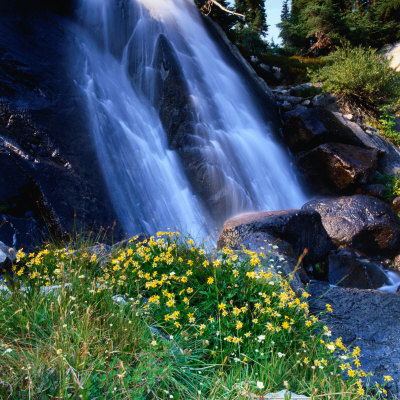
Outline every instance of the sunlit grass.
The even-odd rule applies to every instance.
[[[114,249],[110,255],[94,253],[86,244],[58,248],[50,245],[36,253],[17,252],[18,261],[8,282],[11,291],[1,290],[0,337],[0,397],[14,399],[80,398],[87,399],[245,399],[286,388],[315,398],[349,399],[374,398],[364,392],[367,375],[361,368],[359,361],[360,348],[346,349],[340,339],[332,341],[330,330],[309,313],[306,291],[298,298],[290,286],[290,277],[283,277],[279,265],[285,260],[273,258],[270,252],[257,254],[245,249],[239,255],[228,249],[210,254],[195,245],[191,239],[178,240],[178,233],[162,233],[138,244],[134,239],[125,247]],[[332,310],[328,304],[326,313]]]

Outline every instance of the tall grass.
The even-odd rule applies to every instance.
[[[0,321],[0,399],[233,399],[262,398],[263,394],[287,388],[315,399],[346,399],[377,398],[384,393],[384,388],[375,388],[374,394],[365,387],[367,375],[361,368],[358,360],[360,349],[346,349],[340,339],[332,340],[330,330],[309,313],[306,292],[298,298],[290,287],[290,277],[283,277],[279,267],[283,260],[274,258],[271,252],[257,254],[243,249],[242,254],[236,254],[229,249],[208,254],[189,239],[178,240],[178,233],[160,233],[159,237],[139,242],[131,241],[128,246],[113,250],[111,254],[99,254],[85,245],[60,248],[49,246],[36,253],[26,254],[20,251],[7,283],[12,290],[0,290],[1,313]],[[332,311],[328,304],[326,313]]]

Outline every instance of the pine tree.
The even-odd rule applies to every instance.
[[[281,22],[286,21],[290,18],[290,14],[288,2],[290,0],[284,0],[282,7],[281,16]]]
[[[240,22],[238,25],[238,30],[242,29],[246,27],[257,32],[261,35],[267,35],[268,27],[266,18],[265,0],[235,0],[235,8],[238,13],[244,14],[246,18],[244,22]]]

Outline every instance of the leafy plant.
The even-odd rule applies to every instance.
[[[379,107],[387,105],[391,106],[398,107],[400,95],[400,74],[391,69],[388,61],[383,55],[379,54],[373,48],[351,47],[347,45],[330,55],[327,59],[330,64],[311,74],[314,82],[322,82],[322,87],[325,92],[333,93],[357,106],[361,107],[367,111],[376,111]]]
[[[0,301],[3,307],[0,314],[0,397],[14,399],[76,398],[91,399],[113,398],[118,399],[241,399],[245,397],[262,397],[263,393],[278,391],[285,387],[299,393],[321,398],[335,393],[335,399],[349,400],[378,398],[386,389],[380,387],[377,394],[364,393],[367,375],[359,366],[360,348],[346,349],[340,337],[333,341],[328,327],[322,325],[309,311],[306,292],[297,296],[290,286],[291,275],[285,277],[281,267],[284,259],[274,257],[272,247],[260,254],[244,249],[238,254],[227,248],[219,252],[208,253],[195,245],[192,239],[179,240],[179,233],[161,232],[157,236],[139,242],[137,237],[132,239],[127,247],[121,247],[104,257],[92,248],[70,246],[63,248],[48,246],[36,253],[25,254],[21,249],[17,255],[17,264],[13,266],[14,279],[20,281],[19,290],[0,290]],[[326,312],[332,312],[331,306],[327,305]]]
[[[378,178],[378,183],[384,184],[386,189],[385,193],[385,197],[388,201],[392,201],[396,197],[400,196],[400,174],[395,174],[397,175],[383,175]]]
[[[373,125],[378,129],[380,134],[389,140],[395,145],[400,146],[400,133],[393,128],[396,126],[396,116],[386,111],[383,109],[379,110],[382,112],[381,117]]]

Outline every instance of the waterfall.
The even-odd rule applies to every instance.
[[[306,199],[296,180],[287,155],[277,142],[273,126],[265,117],[241,74],[229,60],[205,27],[204,22],[192,0],[83,0],[79,9],[77,36],[81,51],[82,67],[77,81],[85,96],[91,130],[103,172],[117,215],[127,231],[131,233],[142,231],[153,233],[157,230],[177,229],[202,239],[226,218],[243,212],[274,210],[299,207]],[[182,83],[182,89],[168,86],[171,79]]]

